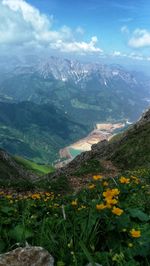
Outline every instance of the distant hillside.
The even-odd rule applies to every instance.
[[[36,161],[37,162],[43,162],[48,163],[53,161],[57,158],[59,149],[67,145],[83,136],[87,135],[88,128],[84,126],[79,123],[71,121],[67,114],[62,114],[60,110],[49,104],[40,105],[33,103],[29,102],[13,103],[0,102],[0,146],[4,149],[15,155],[19,155]]]

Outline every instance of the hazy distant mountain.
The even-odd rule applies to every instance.
[[[134,120],[138,117],[143,109],[148,106],[148,99],[150,99],[150,83],[146,83],[146,79],[139,79],[139,74],[132,75],[132,73],[117,65],[113,65],[109,66],[100,64],[88,63],[82,63],[65,59],[61,59],[56,57],[50,57],[49,59],[42,61],[38,60],[31,63],[26,60],[22,62],[14,64],[14,68],[7,72],[0,84],[0,95],[3,100],[10,100],[14,102],[27,101],[32,101],[39,104],[48,103],[52,104],[61,109],[63,113],[69,113],[70,117],[75,120],[82,119],[82,122],[86,124],[88,119],[89,124],[92,124],[96,121],[112,120],[128,118]]]
[[[117,65],[106,65],[95,63],[86,63],[53,57],[42,60],[33,56],[22,58],[15,58],[10,60],[3,58],[0,62],[0,110],[0,142],[1,146],[13,153],[26,156],[32,159],[48,161],[54,160],[59,149],[67,145],[81,137],[91,130],[96,122],[100,122],[107,121],[112,122],[125,119],[136,120],[144,109],[149,105],[150,97],[150,80],[141,73],[132,73]]]

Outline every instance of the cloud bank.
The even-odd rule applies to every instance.
[[[88,53],[101,53],[102,49],[96,46],[98,41],[97,36],[91,37],[91,41],[87,42],[82,40],[78,42],[75,37],[77,32],[82,38],[84,34],[84,30],[79,25],[75,31],[74,31],[69,27],[65,25],[56,31],[54,27],[53,16],[49,17],[42,13],[36,8],[31,5],[24,0],[0,0],[0,44],[4,47],[8,46],[13,47],[18,47],[39,48],[45,48],[57,51],[64,52],[69,52],[85,54]]]

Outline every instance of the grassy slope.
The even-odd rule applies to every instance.
[[[117,145],[116,149],[112,157],[112,160],[115,164],[123,169],[131,169],[135,168],[144,167],[149,168],[150,166],[150,123],[146,123],[136,128],[136,127],[127,134],[127,138],[122,141],[121,141],[120,145]]]
[[[39,164],[38,164],[34,162],[23,158],[18,156],[15,156],[14,158],[17,163],[21,165],[27,170],[31,171],[36,174],[39,175],[43,175],[54,171],[54,169],[51,165]]]

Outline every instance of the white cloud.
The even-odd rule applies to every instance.
[[[90,42],[88,43],[83,41],[81,42],[73,41],[75,42],[65,42],[61,40],[59,40],[55,43],[53,43],[49,46],[54,49],[57,49],[62,52],[79,52],[83,54],[89,52],[93,53],[94,52],[101,52],[103,51],[99,48],[95,47],[95,46],[97,42],[98,41],[96,36],[92,37]]]
[[[145,56],[142,54],[136,53],[134,52],[130,53],[126,53],[119,51],[113,51],[110,55],[114,57],[127,58],[134,60],[143,61],[150,61],[150,57],[149,56]]]
[[[44,14],[41,14],[39,10],[28,3],[24,0],[0,0],[0,45],[9,45],[32,46],[37,47],[39,46],[48,47],[52,49],[57,49],[64,52],[74,52],[89,53],[103,52],[100,48],[96,47],[98,41],[96,36],[91,38],[91,42],[80,41],[76,41],[75,37],[75,33],[80,33],[81,36],[84,32],[84,31],[80,26],[74,31],[69,27],[65,25],[57,30],[54,29],[53,20],[53,16],[49,17]]]
[[[136,29],[133,33],[133,35],[129,41],[129,43],[128,41],[129,46],[136,48],[140,48],[148,46],[150,46],[150,31],[149,31],[145,29]]]

